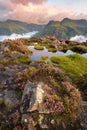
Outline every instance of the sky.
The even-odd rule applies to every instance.
[[[0,0],[0,21],[4,21],[8,19],[18,20],[21,21],[29,23],[44,24],[48,23],[51,20],[61,21],[63,19],[67,17],[67,18],[76,19],[87,19],[87,0]]]

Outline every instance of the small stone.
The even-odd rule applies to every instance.
[[[24,119],[24,122],[27,123],[27,119]]]
[[[79,123],[81,124],[79,125],[83,127],[83,123]]]
[[[53,120],[51,120],[51,124],[54,124],[56,122]]]
[[[23,114],[22,117],[22,122],[23,122],[27,123],[28,121],[28,115],[27,114]]]

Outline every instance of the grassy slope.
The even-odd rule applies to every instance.
[[[9,22],[11,23],[7,22],[3,22],[5,23],[0,23],[0,30],[3,30],[1,31],[0,32],[0,34],[3,34],[1,35],[6,34],[7,35],[8,33],[8,35],[14,32],[15,33],[21,33],[30,31],[26,28],[25,28],[22,26],[15,23]]]
[[[68,75],[75,81],[83,75],[87,73],[87,59],[85,58],[84,58],[78,54],[72,54],[74,55],[70,55],[66,57],[62,56],[55,56],[51,57],[51,61],[57,64],[65,73],[66,74]]]

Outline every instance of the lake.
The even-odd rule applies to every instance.
[[[48,56],[50,58],[52,56],[66,56],[72,54],[76,53],[70,50],[68,50],[65,52],[61,51],[53,52],[49,52],[47,48],[45,47],[44,46],[44,50],[38,50],[34,49],[34,46],[29,46],[29,49],[33,51],[33,55],[32,53],[31,56],[30,56],[33,61],[36,60],[40,60],[42,56]],[[85,53],[83,54],[81,55],[87,58],[87,53]]]

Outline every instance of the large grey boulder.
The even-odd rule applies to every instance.
[[[42,104],[43,98],[44,90],[42,89],[43,83],[39,82],[41,83],[36,83],[28,82],[25,86],[23,93],[22,100],[22,102],[27,99],[27,102],[29,99],[29,106],[28,110],[31,111],[38,109],[38,106],[41,102]]]

